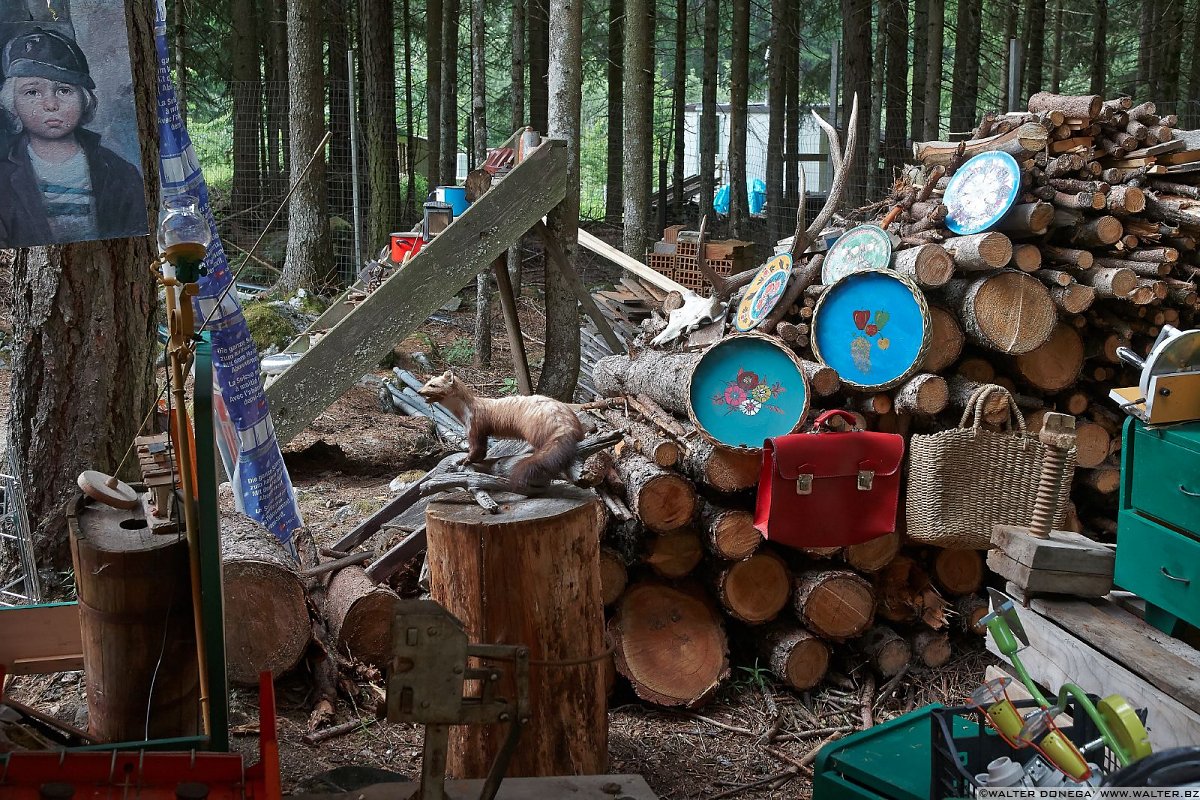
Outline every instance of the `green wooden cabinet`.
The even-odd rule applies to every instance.
[[[1180,620],[1200,627],[1200,422],[1163,428],[1151,428],[1130,417],[1123,431],[1122,472],[1115,581],[1119,586],[1140,595],[1147,603],[1146,621],[1171,634]]]

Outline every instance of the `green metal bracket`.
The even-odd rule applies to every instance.
[[[200,552],[201,596],[205,654],[208,666],[208,690],[211,730],[209,749],[221,752],[229,752],[229,709],[223,600],[223,580],[217,494],[218,478],[213,409],[213,371],[209,333],[195,347],[195,385],[193,418],[195,431]]]

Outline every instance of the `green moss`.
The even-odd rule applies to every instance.
[[[297,334],[295,326],[275,308],[265,302],[248,302],[243,305],[243,312],[253,340],[260,353],[273,345],[282,351]]]

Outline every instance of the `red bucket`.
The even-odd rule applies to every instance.
[[[403,262],[406,255],[415,256],[424,243],[420,233],[391,233],[390,260],[398,265]]]

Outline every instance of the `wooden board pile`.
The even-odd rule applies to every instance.
[[[1011,390],[1034,432],[1049,410],[1077,416],[1078,448],[1070,527],[1100,538],[1113,534],[1122,416],[1106,395],[1115,386],[1137,385],[1137,372],[1117,360],[1120,345],[1146,354],[1164,323],[1189,328],[1196,317],[1200,250],[1200,133],[1176,130],[1173,117],[1157,117],[1152,104],[1041,94],[1032,97],[1029,113],[986,116],[972,141],[916,144],[918,164],[875,209],[902,208],[889,230],[896,243],[891,266],[917,282],[929,306],[932,341],[919,372],[892,391],[852,392],[810,348],[812,314],[823,292],[817,255],[793,272],[807,281],[788,309],[765,327],[800,357],[813,397],[810,421],[821,409],[847,408],[871,429],[907,434],[954,428],[973,392],[982,384],[997,383]],[[984,574],[976,552],[909,548],[901,534],[846,550],[788,551],[763,543],[750,522],[759,456],[712,446],[688,422],[688,385],[701,348],[729,332],[722,324],[702,327],[672,351],[638,347],[627,357],[588,351],[587,394],[622,398],[618,406],[594,412],[596,426],[617,428],[625,440],[611,464],[594,458],[593,475],[610,513],[605,580],[619,668],[647,700],[691,706],[709,696],[727,670],[727,635],[797,690],[815,685],[837,655],[867,658],[882,675],[893,675],[913,660],[936,665],[949,657],[948,630],[970,627],[986,610],[977,592]],[[941,196],[950,176],[969,156],[994,149],[1013,154],[1021,170],[1021,191],[1013,210],[989,232],[958,237],[947,228]],[[997,397],[983,409],[986,422],[997,426],[1007,418],[1007,406]],[[657,313],[641,324],[646,335],[661,331],[665,321]],[[747,276],[734,276],[721,282],[745,287]],[[678,299],[667,296],[665,309],[678,308]]]

